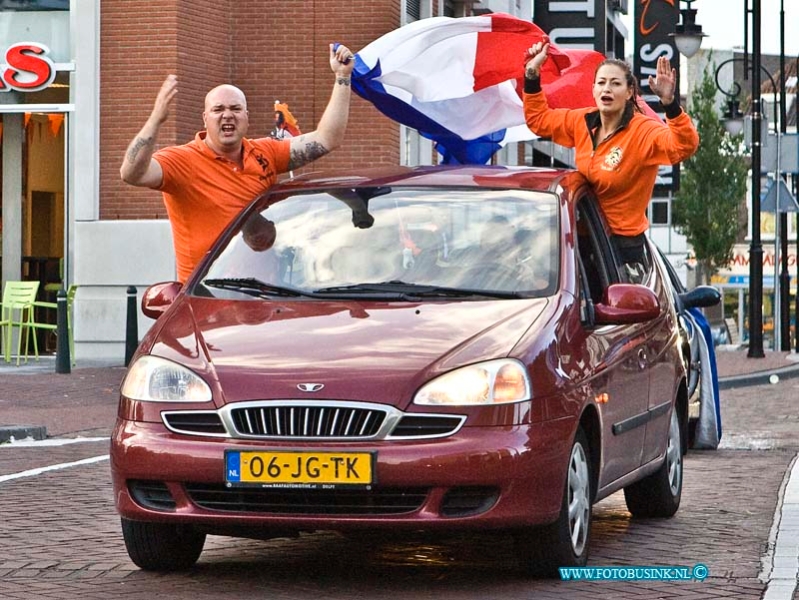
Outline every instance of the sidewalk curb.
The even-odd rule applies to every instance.
[[[11,441],[12,438],[17,441],[29,438],[36,440],[43,440],[47,438],[46,427],[37,425],[0,425],[0,444]]]
[[[719,390],[769,384],[772,376],[777,376],[779,380],[799,377],[799,365],[793,366],[789,366],[735,376],[731,376],[719,379]]]

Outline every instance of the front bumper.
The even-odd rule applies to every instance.
[[[511,427],[465,427],[450,437],[429,440],[332,443],[267,442],[181,435],[169,431],[161,423],[145,423],[118,419],[112,436],[111,461],[116,508],[122,517],[134,520],[193,524],[209,530],[244,527],[301,530],[373,528],[410,529],[503,529],[550,523],[557,517],[560,508],[575,420],[567,419]],[[256,450],[376,452],[375,484],[366,489],[338,488],[334,490],[238,488],[225,487],[225,450]],[[147,501],[140,489],[155,489],[157,502]]]

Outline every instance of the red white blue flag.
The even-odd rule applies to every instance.
[[[445,162],[468,164],[483,164],[505,144],[537,138],[526,126],[523,111],[523,68],[526,50],[534,43],[548,39],[545,33],[533,23],[504,13],[461,18],[435,17],[417,21],[381,36],[356,54],[352,88],[385,115],[434,141]],[[541,76],[542,86],[551,107],[580,108],[594,105],[591,88],[596,67],[606,57],[598,52],[582,50],[562,50],[551,44],[550,58],[544,65]]]

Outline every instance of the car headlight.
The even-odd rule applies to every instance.
[[[206,382],[196,374],[187,368],[165,359],[153,356],[141,356],[129,369],[121,387],[121,394],[129,398],[142,401],[161,402],[206,402],[212,400],[212,391]]]
[[[510,359],[504,359],[485,362],[457,369],[443,375],[427,383],[417,393],[412,402],[421,405],[484,405],[519,402],[529,400],[531,396],[531,386],[527,372],[523,364],[518,361]]]

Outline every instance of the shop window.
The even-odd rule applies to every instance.
[[[0,10],[7,11],[25,11],[48,10],[61,10],[65,11],[69,10],[69,6],[70,0],[0,0]]]
[[[405,0],[404,24],[410,23],[422,19],[428,18],[434,16],[432,0]]]
[[[432,164],[433,160],[433,145],[432,141],[420,135],[418,131],[405,126],[401,126],[400,130],[402,142],[401,155],[401,164],[411,166]]]
[[[46,104],[50,105],[65,104],[69,104],[69,90],[70,72],[66,71],[59,71],[51,85],[42,90],[34,92],[24,92],[12,91],[2,92],[3,98],[7,104],[16,104],[20,105],[33,104]]]
[[[410,22],[418,20],[422,18],[421,13],[421,0],[406,0],[406,7],[407,21]]]
[[[670,205],[668,200],[662,201],[653,200],[650,204],[650,215],[649,219],[652,225],[670,225],[669,211]]]

